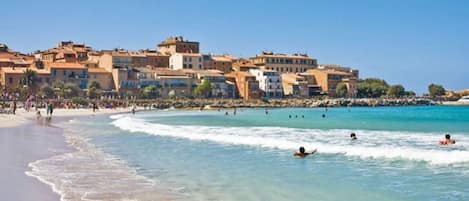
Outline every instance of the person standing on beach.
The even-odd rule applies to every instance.
[[[51,102],[49,102],[47,106],[47,116],[52,117],[53,111],[53,106]]]
[[[13,102],[13,114],[16,114],[17,104],[15,99]]]

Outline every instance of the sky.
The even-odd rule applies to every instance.
[[[40,49],[52,48],[58,41],[71,40],[89,45],[96,49],[126,48],[134,50],[150,48],[155,49],[157,44],[170,36],[182,36],[186,39],[200,42],[200,48],[203,53],[228,53],[241,57],[251,57],[265,50],[281,53],[305,53],[317,59],[320,64],[338,64],[359,69],[361,78],[374,77],[384,79],[390,84],[401,84],[408,90],[413,90],[420,94],[426,92],[430,83],[442,84],[445,88],[455,90],[469,88],[469,1],[459,0],[394,0],[390,1],[374,0],[330,0],[326,1],[306,0],[220,0],[216,1],[204,0],[177,0],[155,1],[135,0],[131,1],[109,0],[51,1],[53,0],[29,1],[20,0],[10,1],[6,0],[1,2],[0,23],[0,42],[8,45],[11,49],[27,53]]]

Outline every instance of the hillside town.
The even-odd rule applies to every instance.
[[[0,44],[0,83],[4,94],[25,91],[33,94],[47,87],[55,91],[58,99],[66,97],[66,93],[59,93],[62,89],[56,85],[66,85],[77,89],[75,95],[90,98],[102,99],[143,98],[158,98],[162,99],[175,98],[231,98],[245,101],[255,99],[301,98],[321,96],[337,97],[336,88],[340,85],[346,89],[342,97],[355,97],[357,93],[356,83],[359,78],[359,70],[335,64],[319,64],[317,59],[309,55],[297,53],[293,54],[278,53],[265,51],[248,58],[242,58],[227,54],[218,55],[205,53],[200,53],[200,42],[187,40],[180,36],[168,38],[157,45],[156,49],[131,50],[123,49],[96,50],[85,44],[68,41],[60,41],[56,47],[27,54],[14,51],[5,44]],[[100,91],[94,97],[90,90]]]

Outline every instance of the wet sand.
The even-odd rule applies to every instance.
[[[16,201],[23,201],[40,200],[49,201],[60,200],[60,196],[52,191],[51,187],[33,177],[27,176],[24,172],[31,170],[28,166],[29,163],[37,160],[47,158],[59,154],[71,151],[65,142],[62,129],[50,126],[37,124],[35,121],[29,121],[30,123],[23,124],[20,126],[0,128],[0,158],[2,159],[0,163],[0,190],[1,200]]]

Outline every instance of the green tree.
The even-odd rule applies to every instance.
[[[214,87],[211,82],[207,80],[203,80],[194,90],[194,94],[197,96],[207,98],[209,97],[211,91]]]
[[[414,91],[406,91],[404,92],[405,96],[413,97],[417,95],[416,94]]]
[[[337,84],[336,89],[336,95],[339,97],[346,97],[348,93],[348,89],[346,84],[342,82],[341,82]]]
[[[401,97],[405,95],[405,88],[401,85],[393,85],[389,87],[387,92],[387,96],[390,97],[397,98]]]
[[[39,91],[39,95],[42,97],[50,99],[55,97],[55,93],[53,88],[49,85],[47,84],[45,84],[41,86]]]
[[[388,91],[389,85],[383,80],[375,78],[368,78],[364,80],[360,80],[357,84],[357,96],[363,98],[377,98],[386,95],[387,91]]]
[[[76,105],[86,106],[88,105],[88,101],[85,98],[81,97],[72,97],[71,100],[72,103]]]
[[[92,81],[94,82],[89,83],[87,87],[87,96],[90,98],[96,98],[98,97],[100,93],[101,87],[99,83],[95,81]]]
[[[446,91],[443,87],[442,85],[433,84],[433,83],[428,86],[429,95],[432,97],[436,97],[445,95],[445,91]]]
[[[64,88],[64,83],[62,81],[58,80],[56,80],[52,85],[52,87],[55,92],[57,96],[64,98],[65,94],[66,94]]]
[[[36,88],[37,76],[37,72],[30,69],[26,69],[22,75],[21,79],[20,80],[20,84],[26,86],[30,91],[34,92]]]
[[[80,89],[78,86],[72,83],[65,83],[63,86],[64,96],[65,98],[69,98],[74,97],[79,95]]]
[[[157,86],[153,85],[148,85],[150,86],[146,86],[143,90],[143,94],[144,98],[146,98],[153,99],[158,97],[158,93],[159,89]]]

